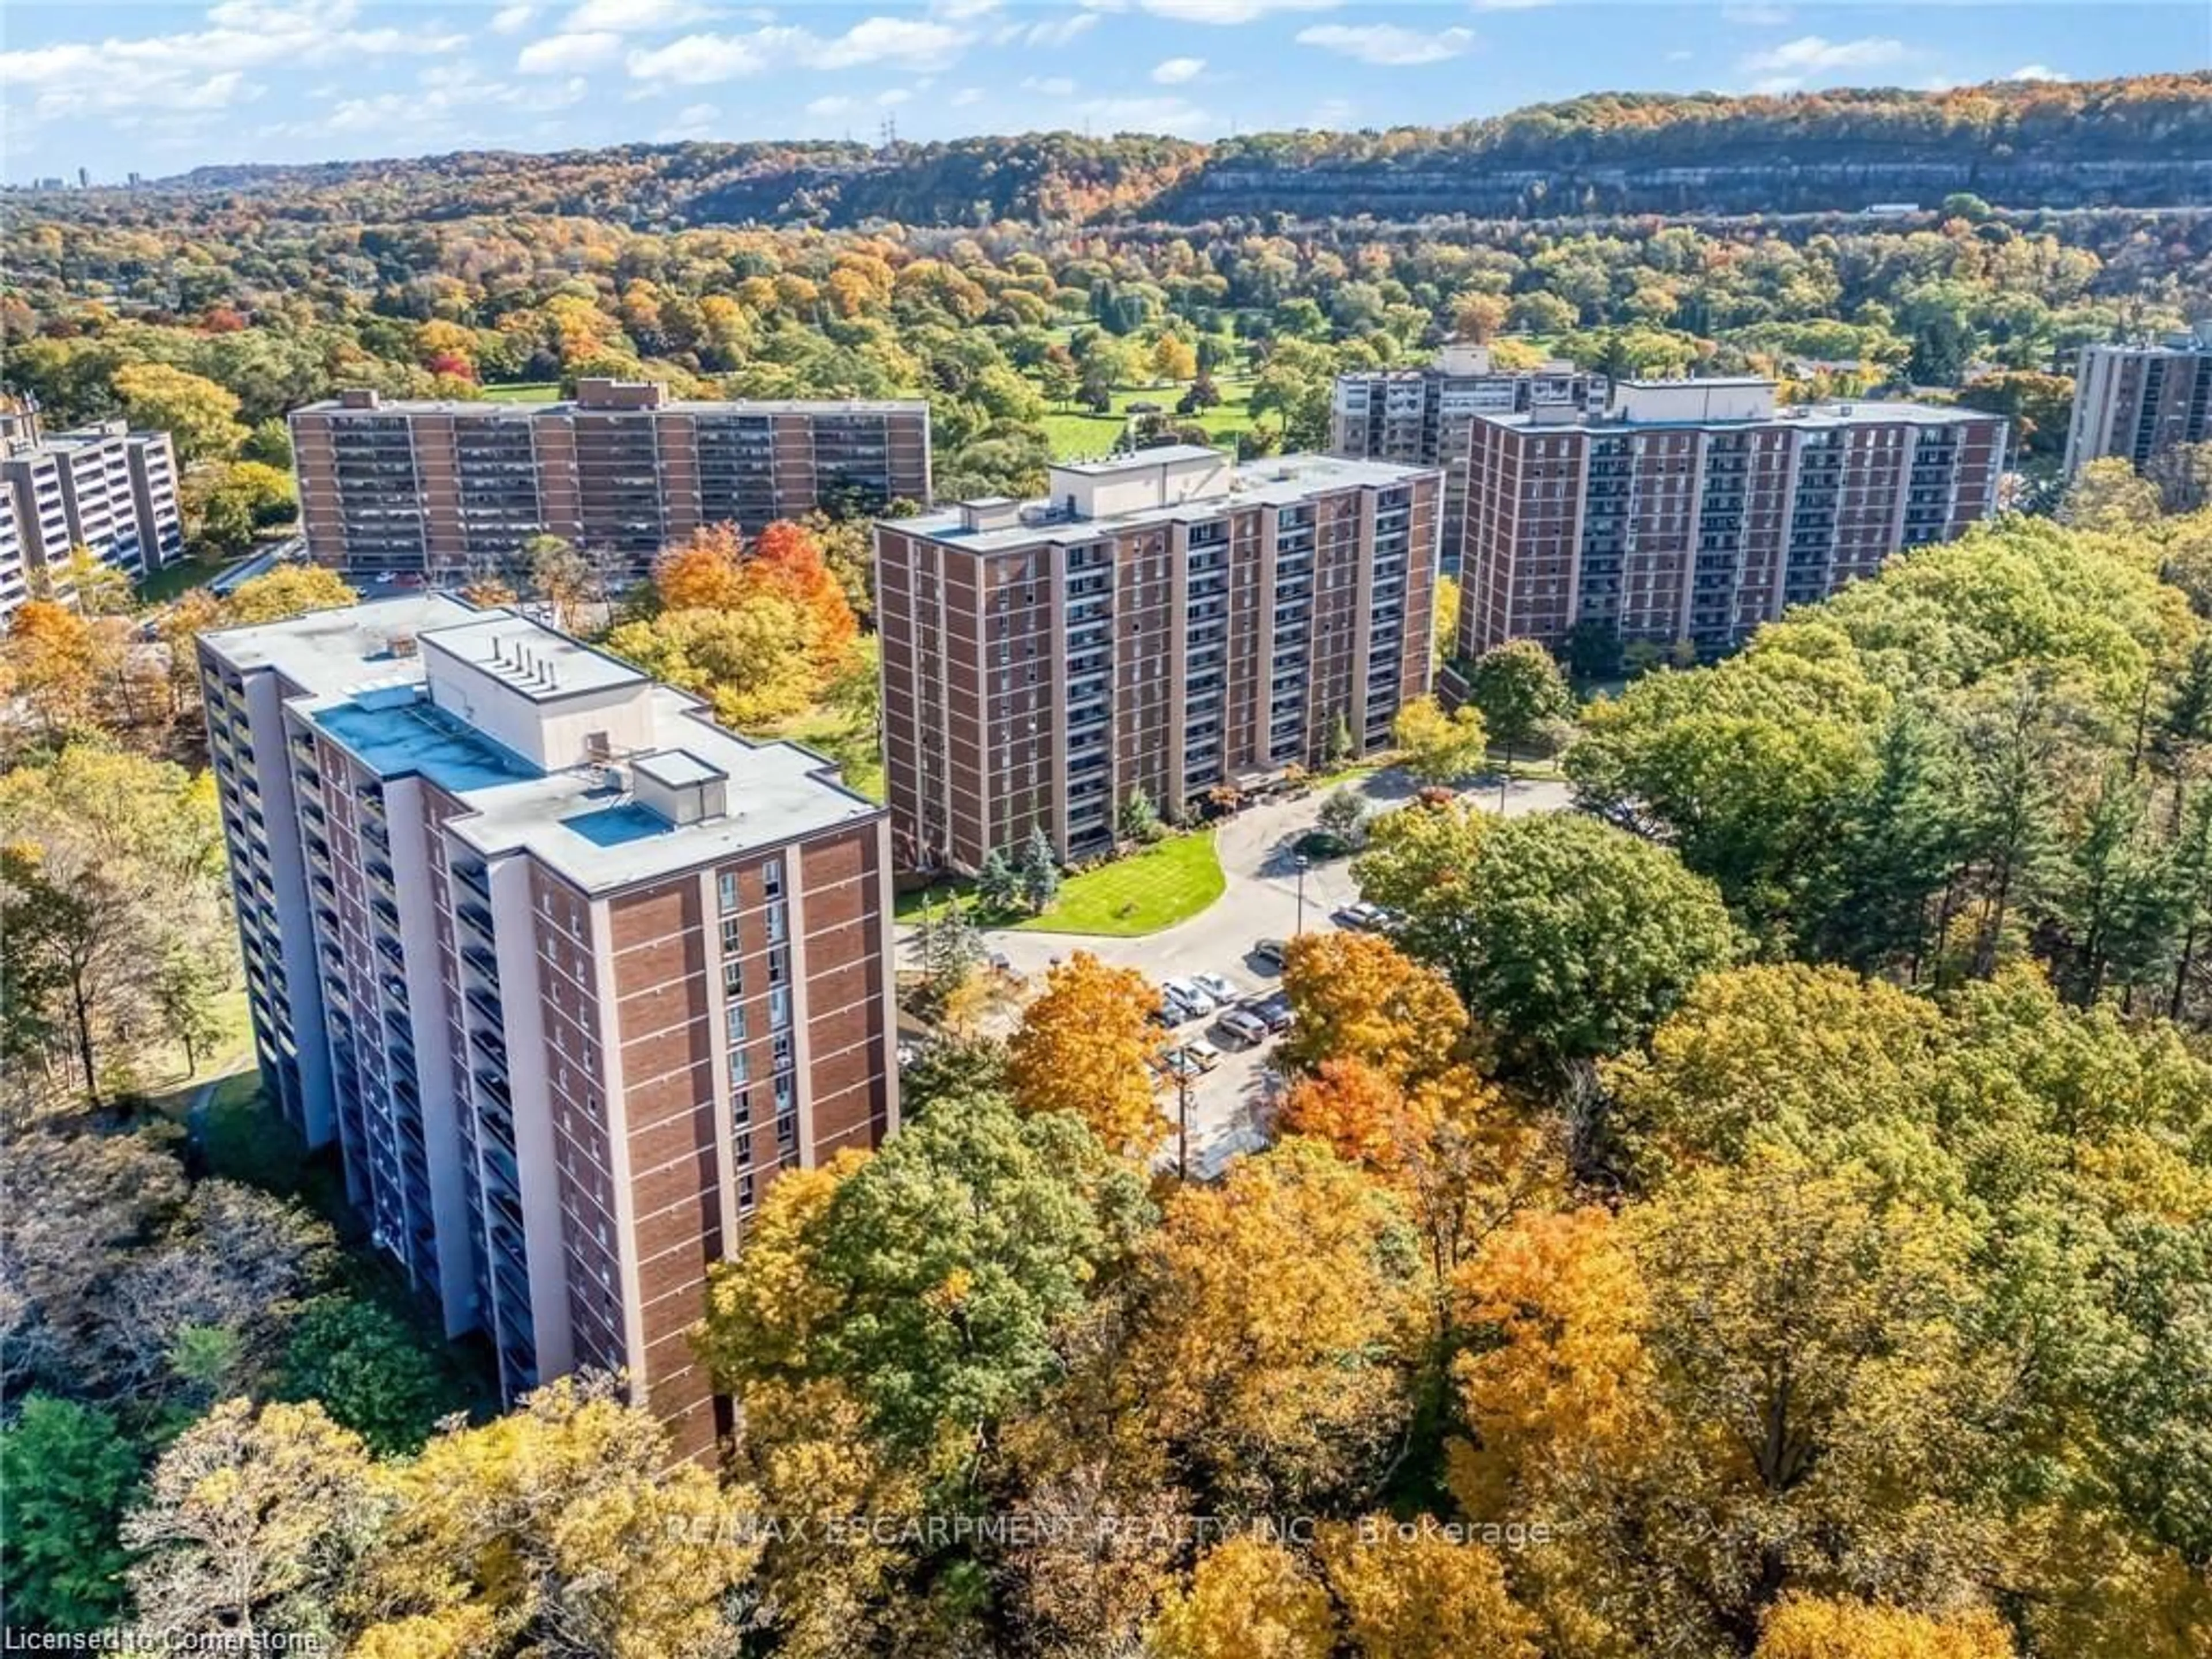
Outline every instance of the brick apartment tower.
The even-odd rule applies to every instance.
[[[308,555],[317,562],[358,575],[416,574],[449,581],[495,566],[535,535],[553,534],[637,573],[662,549],[703,525],[733,522],[747,532],[821,507],[875,512],[893,500],[930,500],[930,433],[926,402],[703,402],[668,400],[659,385],[585,378],[574,400],[536,405],[482,401],[387,402],[372,391],[351,391],[292,412],[290,425]]]
[[[1528,637],[1560,650],[1579,626],[1624,642],[1692,641],[1705,651],[1724,649],[1792,605],[1820,600],[1912,545],[1949,539],[1994,512],[2005,453],[2005,422],[1970,410],[1880,402],[1777,409],[1769,381],[1719,380],[1622,384],[1601,419],[1557,408],[1479,418],[1473,423],[1458,654],[1465,661],[1509,639]]]
[[[876,1144],[896,1126],[885,811],[842,787],[827,762],[791,744],[752,744],[716,726],[696,702],[559,633],[512,614],[433,595],[388,600],[201,637],[202,673],[259,1057],[271,1097],[311,1146],[337,1144],[350,1196],[416,1288],[441,1306],[448,1335],[481,1330],[495,1350],[505,1396],[575,1368],[623,1369],[688,1456],[707,1454],[726,1420],[686,1341],[710,1265],[733,1254],[760,1193],[778,1170]]]
[[[2192,332],[2175,335],[2155,345],[2096,344],[2081,348],[2064,468],[2069,478],[2089,461],[2112,455],[2127,459],[2140,471],[2160,451],[2212,437],[2212,319],[2198,323]]]
[[[1603,410],[1608,392],[1607,378],[1559,361],[1532,370],[1495,370],[1487,347],[1455,343],[1440,348],[1430,363],[1412,368],[1380,369],[1341,374],[1333,390],[1330,453],[1336,456],[1442,469],[1445,474],[1440,568],[1450,574],[1461,569],[1469,428],[1477,415],[1526,411],[1539,405],[1564,404],[1594,413]]]
[[[1442,477],[1434,471],[1307,455],[1235,467],[1212,448],[1177,445],[1052,469],[1047,501],[980,500],[927,517],[879,523],[876,533],[878,621],[883,651],[885,744],[895,845],[902,866],[975,867],[992,848],[1016,849],[1036,825],[1069,860],[1109,849],[1119,810],[1139,787],[1170,820],[1215,787],[1323,764],[1340,720],[1354,754],[1387,746],[1398,709],[1427,690]]]

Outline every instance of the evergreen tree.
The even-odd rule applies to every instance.
[[[1141,784],[1132,787],[1120,812],[1118,827],[1121,836],[1125,841],[1140,842],[1152,840],[1160,828],[1161,820],[1157,807]]]
[[[1033,912],[1042,915],[1056,901],[1061,877],[1056,855],[1041,825],[1033,826],[1022,850],[1017,871],[1023,897]]]
[[[1012,909],[1020,899],[1022,888],[1015,870],[1001,850],[994,847],[988,852],[978,867],[975,878],[975,891],[981,904],[991,911],[1001,913]]]

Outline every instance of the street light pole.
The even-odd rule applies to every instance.
[[[1188,1179],[1189,1084],[1187,1074],[1179,1068],[1176,1073],[1178,1104],[1178,1145],[1177,1164],[1179,1181],[1187,1182]]]
[[[1310,861],[1305,854],[1297,854],[1296,859],[1297,884],[1297,924],[1293,935],[1303,936],[1305,902],[1304,887],[1304,878]]]

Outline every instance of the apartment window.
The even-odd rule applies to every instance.
[[[726,1011],[726,1029],[728,1043],[734,1048],[747,1040],[747,1023],[745,1012],[742,1006],[732,1005]]]
[[[769,981],[771,987],[783,986],[788,982],[789,974],[787,950],[780,945],[770,948],[769,954]]]
[[[741,1130],[750,1127],[751,1121],[750,1091],[749,1087],[735,1087],[732,1092],[732,1114],[733,1127]],[[740,1141],[741,1155],[744,1156],[744,1143]]]
[[[769,938],[772,941],[780,941],[785,939],[787,931],[787,917],[784,905],[781,902],[770,904],[768,909]]]
[[[726,995],[732,997],[742,995],[744,992],[744,971],[741,959],[733,955],[726,957],[722,965],[723,988]]]
[[[761,868],[762,884],[764,896],[770,900],[781,899],[783,890],[781,859],[772,859],[763,863]]]
[[[769,1006],[771,1029],[781,1030],[788,1027],[791,1022],[791,1012],[788,988],[779,984],[770,988]]]
[[[726,915],[737,909],[738,903],[738,878],[735,871],[723,871],[718,876],[718,893],[720,911]]]
[[[755,1176],[750,1170],[740,1171],[738,1181],[738,1204],[741,1211],[749,1212],[755,1206]]]
[[[725,916],[720,922],[720,949],[726,958],[737,957],[742,951],[742,933],[739,919],[733,916]]]
[[[733,1091],[739,1089],[750,1082],[750,1063],[745,1053],[742,1048],[732,1050],[729,1057],[728,1070],[730,1084]]]
[[[791,1074],[787,1073],[776,1077],[775,1083],[775,1109],[779,1118],[796,1116],[795,1088]]]

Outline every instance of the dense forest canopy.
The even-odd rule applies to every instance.
[[[1954,190],[1972,190],[2005,206],[2178,205],[2202,199],[2212,164],[2212,76],[2197,73],[2078,82],[2014,82],[1936,91],[1838,89],[1783,96],[1601,93],[1441,128],[1261,133],[1205,143],[1161,137],[1057,132],[869,147],[852,143],[787,141],[632,145],[538,156],[489,153],[295,167],[206,167],[162,183],[158,194],[268,198],[267,213],[307,215],[331,191],[395,216],[446,219],[486,212],[555,213],[670,225],[798,221],[848,227],[886,218],[915,225],[1175,222],[1261,212],[1459,211],[1535,216],[1565,210],[1683,210],[1735,206],[1731,183],[1751,191],[1742,205],[1771,211],[1858,210],[1884,198],[1934,202]],[[133,213],[142,200],[105,191],[72,204],[73,213]]]

